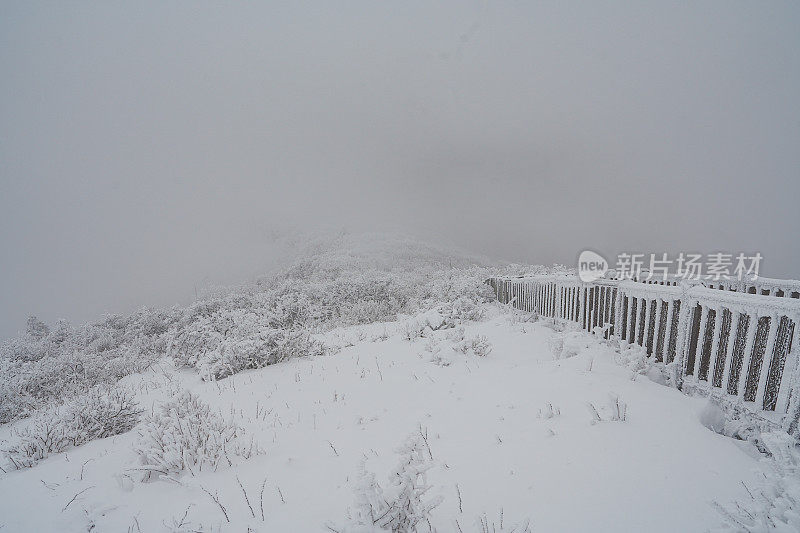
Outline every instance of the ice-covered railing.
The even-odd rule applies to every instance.
[[[577,323],[582,329],[627,343],[642,346],[651,358],[672,366],[677,387],[715,395],[740,405],[768,420],[780,424],[792,434],[797,433],[800,414],[800,351],[799,342],[800,300],[791,294],[800,289],[799,282],[759,278],[735,285],[732,280],[686,283],[671,278],[665,281],[602,279],[586,284],[573,275],[543,275],[523,278],[491,278],[486,282],[493,287],[500,302],[556,320]]]
[[[737,277],[723,276],[708,279],[688,280],[684,277],[672,274],[662,275],[652,275],[646,269],[633,276],[633,280],[641,283],[674,286],[684,283],[704,286],[708,288],[768,296],[785,297],[800,299],[800,280],[788,280],[760,277],[745,277],[741,279]],[[613,269],[607,277],[609,279],[616,279]]]

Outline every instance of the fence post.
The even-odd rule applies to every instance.
[[[631,326],[633,314],[633,308],[635,297],[631,294],[626,293],[623,297],[626,302],[623,306],[625,307],[625,324],[624,328],[625,330],[624,335],[626,344],[631,345]]]
[[[674,381],[676,387],[681,389],[686,374],[688,359],[688,348],[690,341],[690,332],[694,303],[691,299],[687,298],[681,301],[678,319],[678,326],[675,350]]]
[[[644,307],[644,317],[641,321],[640,333],[642,338],[641,345],[645,349],[645,353],[647,353],[648,336],[650,320],[652,316],[652,300],[646,295],[642,300]]]
[[[722,329],[721,328],[724,311],[722,307],[715,307],[715,320],[714,329],[712,335],[712,342],[711,351],[709,355],[709,368],[707,376],[707,380],[710,387],[713,387],[713,381],[714,373],[717,361],[720,338]]]
[[[662,361],[666,364],[672,362],[669,358],[669,346],[672,335],[672,328],[674,309],[674,300],[670,298],[667,302],[666,318],[665,333],[662,348]]]
[[[738,334],[738,326],[742,316],[741,312],[731,310],[731,323],[727,342],[725,358],[722,377],[721,386],[723,393],[727,394],[729,387],[728,383],[732,364],[733,350],[736,338]]]
[[[790,401],[794,403],[800,399],[800,366],[800,346],[797,345],[800,340],[800,324],[798,324],[799,317],[794,315],[792,329],[793,327],[792,337],[790,341],[790,350],[786,357],[778,395],[778,399],[776,407],[776,412],[784,413],[788,411]]]
[[[562,318],[562,292],[561,288],[556,281],[554,283],[554,287],[556,299],[554,314],[554,318],[559,317],[557,318]]]
[[[695,356],[693,372],[693,377],[695,382],[699,382],[699,375],[700,365],[703,353],[703,347],[705,343],[705,335],[707,327],[708,316],[710,312],[709,306],[701,305],[701,318],[699,328],[697,345],[695,351]]]
[[[779,393],[779,406],[785,405],[787,413],[783,425],[788,433],[796,437],[800,434],[800,346],[797,344],[800,343],[800,315],[793,316],[794,328],[791,350],[787,355],[786,364],[790,371],[788,375],[783,377],[786,382],[785,388],[782,380],[781,392],[783,392],[783,402],[781,402],[781,394]],[[794,363],[793,368],[788,366],[793,359]],[[787,369],[783,371],[786,373]]]
[[[655,309],[656,315],[654,323],[654,330],[652,350],[654,351],[652,353],[657,361],[660,354],[663,362],[663,354],[665,339],[667,335],[667,330],[665,330],[664,338],[661,338],[661,334],[660,334],[662,322],[662,310],[663,302],[660,297],[655,299]],[[661,352],[659,352],[659,340],[661,345]]]
[[[759,316],[757,312],[754,312],[749,318],[748,329],[744,351],[741,372],[740,370],[739,381],[737,391],[737,395],[740,399],[743,398],[746,386],[756,333],[758,328]]]

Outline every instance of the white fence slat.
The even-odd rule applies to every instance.
[[[739,376],[739,381],[737,389],[737,395],[740,399],[743,398],[746,386],[756,333],[758,328],[759,315],[754,313],[749,316],[748,328],[742,363],[742,367]]]
[[[761,365],[755,400],[756,405],[760,410],[763,405],[766,390],[766,384],[775,346],[775,342],[779,325],[779,318],[774,314],[770,316],[768,334]]]
[[[722,329],[723,309],[719,307],[715,309],[715,318],[711,349],[709,356],[709,367],[707,375],[707,380],[710,387],[713,386],[713,379],[716,366],[719,347],[720,337]]]
[[[741,313],[732,311],[731,314],[731,326],[728,336],[721,385],[723,392],[727,393],[728,389],[728,384],[732,362],[735,342],[737,337],[738,329]]]
[[[695,349],[695,355],[693,373],[693,377],[695,381],[699,381],[699,373],[702,356],[702,348],[704,344],[705,332],[707,325],[709,310],[708,306],[701,306],[701,317],[696,348]]]
[[[783,413],[787,412],[792,383],[795,383],[796,389],[793,394],[796,396],[800,395],[800,356],[799,358],[800,350],[800,324],[798,324],[800,317],[792,316],[793,324],[793,329],[790,350],[787,354],[784,366],[782,378],[780,383],[776,411]]]

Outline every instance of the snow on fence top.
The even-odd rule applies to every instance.
[[[618,280],[612,272],[606,277],[587,284],[573,275],[561,274],[516,278],[491,278],[486,282],[492,286],[500,302],[560,321],[577,323],[582,329],[643,347],[649,357],[672,366],[675,385],[684,390],[694,390],[732,401],[770,422],[780,424],[793,435],[799,431],[800,405],[800,328],[796,327],[800,319],[800,281],[762,278],[741,281],[727,278],[717,280],[685,281],[675,277],[649,281],[645,275],[635,280]]]
[[[636,277],[635,281],[647,284],[653,284],[678,285],[685,282],[701,285],[712,289],[716,289],[768,296],[787,297],[800,299],[800,280],[785,280],[761,277],[742,278],[727,276],[721,276],[717,278],[693,280],[686,280],[682,277],[671,274],[664,276],[659,276],[648,279],[649,272],[645,271]]]
[[[710,288],[752,294],[800,299],[800,280],[786,280],[762,277],[745,278],[741,279],[735,277],[725,276],[709,279],[689,279],[671,274],[663,275],[659,274],[650,278],[648,270],[643,270],[631,280],[642,284],[655,285],[677,286],[683,284],[699,285]],[[621,281],[614,270],[610,270],[603,279],[614,281]],[[565,280],[575,278],[575,276],[567,274],[557,274],[549,276]],[[524,277],[520,278],[503,278],[506,279],[530,279]],[[538,279],[543,276],[534,276]]]

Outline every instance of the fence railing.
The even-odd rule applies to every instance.
[[[701,285],[710,288],[768,296],[800,298],[800,280],[786,280],[762,277],[741,277],[722,276],[706,279],[688,280],[684,277],[671,274],[665,276],[659,275],[651,275],[649,271],[643,270],[632,277],[636,281],[648,284],[677,285],[687,282],[691,284]],[[616,279],[613,269],[610,273],[610,279]]]
[[[635,280],[602,279],[586,284],[573,275],[542,275],[522,278],[491,278],[486,282],[492,286],[500,302],[559,321],[576,323],[581,329],[645,348],[648,357],[672,366],[678,388],[690,388],[732,400],[765,419],[781,425],[792,434],[797,433],[800,414],[800,328],[796,327],[800,319],[800,282],[764,279],[743,282],[727,279],[704,282],[685,282],[670,278],[653,281],[642,278]]]

